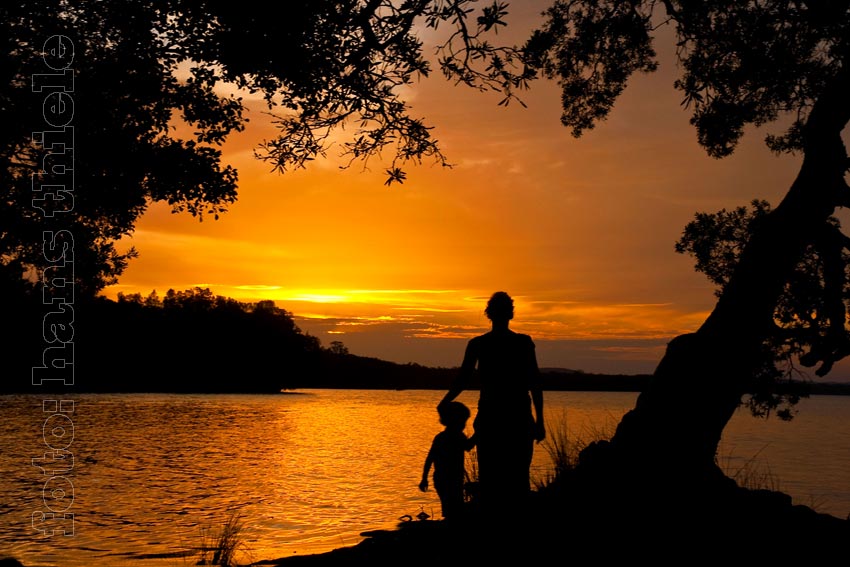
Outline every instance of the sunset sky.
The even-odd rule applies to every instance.
[[[167,205],[152,205],[124,246],[134,245],[141,254],[105,295],[208,287],[216,294],[248,301],[271,299],[293,314],[302,329],[320,338],[324,345],[339,339],[355,354],[437,366],[459,365],[467,339],[488,329],[483,307],[489,294],[500,289],[513,295],[517,306],[513,329],[533,335],[540,365],[614,373],[652,372],[670,337],[697,329],[714,305],[713,287],[673,245],[694,213],[744,205],[756,197],[776,205],[796,175],[800,158],[770,154],[762,142],[766,131],[750,130],[733,156],[719,161],[708,157],[699,146],[678,92],[671,87],[677,73],[669,30],[662,30],[663,40],[656,44],[662,66],[655,74],[635,76],[608,119],[577,140],[560,123],[560,92],[555,84],[539,80],[522,97],[528,106],[497,107],[498,97],[447,84],[438,71],[406,93],[414,116],[425,117],[453,167],[447,170],[431,163],[407,167],[408,179],[403,185],[384,186],[386,164],[376,161],[342,170],[334,150],[306,170],[278,175],[252,156],[258,142],[275,135],[261,100],[249,100],[249,125],[224,146],[225,161],[240,171],[239,200],[218,222],[171,214]],[[529,2],[511,11],[510,24],[517,39],[531,29],[545,2]]]

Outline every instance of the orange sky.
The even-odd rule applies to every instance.
[[[353,353],[402,362],[450,366],[459,365],[466,339],[487,329],[483,306],[491,292],[505,289],[517,300],[514,328],[534,336],[540,364],[601,372],[652,372],[671,337],[697,328],[714,305],[713,289],[688,258],[673,252],[673,245],[694,213],[746,205],[753,198],[765,198],[775,206],[797,173],[799,158],[774,156],[761,143],[766,132],[750,131],[733,156],[719,161],[705,156],[672,84],[676,71],[669,40],[657,45],[662,65],[657,73],[635,77],[607,121],[577,140],[560,123],[559,92],[554,84],[539,81],[522,97],[528,106],[497,107],[498,98],[448,84],[438,72],[408,93],[413,115],[426,117],[453,167],[447,170],[428,163],[408,169],[407,183],[384,187],[384,164],[377,161],[343,170],[334,151],[308,169],[278,176],[251,154],[256,143],[274,134],[259,101],[251,101],[250,125],[225,145],[225,161],[239,169],[239,200],[220,220],[199,222],[187,215],[172,215],[166,205],[152,205],[129,240],[141,254],[106,294],[180,290],[195,286],[209,287],[214,293],[247,301],[270,298],[295,315],[300,327],[323,341],[342,340]],[[517,35],[530,27],[539,8],[525,2],[512,21]]]

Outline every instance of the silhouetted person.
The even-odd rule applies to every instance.
[[[440,499],[442,515],[447,520],[455,520],[463,513],[464,493],[464,484],[466,476],[465,461],[465,452],[473,447],[474,441],[467,438],[464,429],[471,414],[467,406],[459,402],[450,402],[442,405],[439,411],[440,421],[446,428],[435,436],[425,461],[422,477],[419,487],[424,492],[428,487],[428,477],[432,464],[434,469],[433,479],[435,488]]]
[[[529,475],[534,440],[540,441],[544,439],[543,399],[534,343],[528,335],[516,333],[509,329],[509,323],[514,315],[513,300],[506,292],[496,292],[490,297],[485,312],[492,324],[492,330],[469,341],[459,374],[439,405],[438,409],[456,398],[468,385],[477,365],[480,377],[480,390],[478,408],[473,424],[477,450],[480,503],[486,519],[523,512],[530,493]]]

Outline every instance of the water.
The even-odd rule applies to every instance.
[[[362,531],[393,528],[402,516],[423,511],[439,517],[439,502],[434,492],[421,493],[417,488],[429,442],[440,429],[435,409],[442,391],[309,390],[280,396],[240,395],[99,394],[73,396],[74,408],[45,407],[40,396],[0,396],[4,420],[0,424],[0,556],[11,555],[28,565],[172,567],[195,564],[198,547],[235,512],[243,521],[241,561],[255,561],[323,551],[360,542]],[[800,414],[792,423],[755,419],[742,412],[733,418],[724,437],[719,456],[730,471],[753,469],[752,464],[798,502],[844,518],[850,510],[850,397],[818,396],[802,401]],[[550,429],[563,419],[574,434],[589,437],[610,433],[624,412],[633,407],[636,394],[611,392],[547,392],[545,398]],[[30,463],[50,450],[47,444],[73,454],[73,470],[68,474],[38,461],[56,476],[51,481]],[[71,522],[40,515],[50,511],[45,502],[58,512],[73,513],[74,536],[59,535]],[[548,470],[547,453],[537,447],[532,475],[542,478]],[[459,399],[475,410],[476,392],[464,392]],[[53,537],[43,537],[32,527],[35,512],[36,527],[55,530]],[[50,417],[56,409],[64,409],[68,418]]]

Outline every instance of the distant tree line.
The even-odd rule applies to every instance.
[[[458,369],[438,368],[412,363],[403,364],[352,354],[342,341],[333,341],[325,348],[318,338],[300,330],[290,313],[272,301],[244,302],[214,294],[208,289],[197,287],[182,291],[168,290],[163,297],[153,290],[149,295],[119,293],[116,301],[101,297],[76,301],[71,326],[67,331],[73,343],[74,385],[45,383],[36,389],[30,381],[32,367],[44,363],[42,334],[46,332],[45,306],[34,299],[5,300],[7,328],[13,330],[0,341],[0,352],[5,378],[0,385],[0,392],[56,391],[69,392],[152,392],[273,393],[296,388],[447,389]],[[647,377],[597,375],[562,369],[543,369],[543,385],[547,390],[615,390],[638,391]],[[478,388],[474,380],[471,389]]]
[[[182,291],[168,290],[162,298],[154,291],[147,295],[119,293],[116,301],[101,297],[75,303],[73,327],[75,382],[72,386],[46,383],[36,388],[31,385],[31,368],[43,362],[41,334],[46,331],[44,304],[28,300],[3,301],[8,332],[0,341],[0,360],[4,378],[0,383],[0,392],[13,393],[56,391],[81,392],[275,393],[285,390],[316,388],[396,389],[448,389],[458,368],[431,367],[413,363],[402,364],[350,353],[343,341],[333,341],[325,348],[318,338],[300,330],[291,314],[271,301],[245,302],[213,294],[209,289],[197,287]],[[603,374],[560,368],[541,368],[542,388],[548,391],[642,391],[651,375]],[[810,388],[811,393],[847,394],[850,388],[841,384],[822,384]],[[480,387],[475,374],[469,390]]]
[[[13,331],[0,340],[0,363],[5,370],[0,392],[145,392],[272,393],[299,388],[358,388],[373,389],[446,388],[455,371],[352,355],[341,341],[333,341],[326,349],[318,338],[300,330],[290,313],[272,301],[244,302],[214,294],[208,289],[197,287],[182,291],[168,290],[165,295],[119,294],[116,301],[103,297],[80,298],[74,305],[72,322],[66,330],[73,346],[74,384],[66,387],[61,381],[32,386],[31,368],[45,363],[43,336],[51,326],[45,315],[49,310],[35,297],[4,298],[6,328]]]
[[[117,302],[102,301],[93,314],[96,325],[89,328],[90,338],[83,334],[79,340],[106,347],[92,358],[91,367],[104,360],[111,368],[122,368],[130,390],[157,391],[254,392],[275,392],[298,380],[313,367],[321,352],[320,340],[299,330],[290,314],[270,300],[246,303],[213,294],[209,289],[194,288],[184,291],[169,290],[161,300],[155,292],[143,298],[140,294],[119,295]],[[117,335],[102,332],[110,327],[123,330]]]
[[[143,298],[141,294],[119,295],[117,302],[101,297],[79,301],[74,307],[73,336],[75,375],[72,391],[95,391],[260,392],[277,391],[303,379],[323,353],[319,340],[299,329],[289,313],[269,301],[246,303],[213,294],[209,289],[196,288],[183,291],[169,290],[161,299],[155,291]],[[29,368],[40,363],[42,343],[36,340],[44,330],[42,310],[35,303],[18,305],[13,314],[19,334],[3,341],[5,364],[13,368],[16,379],[3,381],[5,391],[26,390],[29,383]]]

